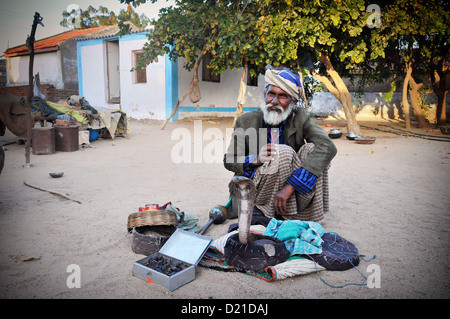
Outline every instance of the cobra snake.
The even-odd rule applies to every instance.
[[[256,196],[256,189],[254,184],[252,180],[246,177],[240,176],[234,176],[231,181],[233,190],[238,202],[238,217],[239,241],[243,244],[248,245],[250,240],[250,228],[252,217]]]

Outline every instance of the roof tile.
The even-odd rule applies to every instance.
[[[39,40],[35,40],[34,47],[35,53],[58,50],[60,43],[66,40],[81,36],[104,29],[111,26],[101,26],[94,28],[68,31],[58,34]],[[29,55],[29,50],[26,44],[7,49],[4,53],[4,56],[7,57],[21,55]]]

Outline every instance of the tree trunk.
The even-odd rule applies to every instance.
[[[26,160],[25,166],[28,167],[30,166],[30,150],[32,142],[32,118],[31,111],[33,92],[33,75],[34,53],[34,46],[36,29],[38,24],[44,25],[42,23],[42,18],[38,12],[35,12],[32,27],[31,32],[26,41],[26,43],[30,53],[29,60],[29,88],[27,102],[27,113],[31,116],[27,116],[27,141],[25,147],[25,156]]]
[[[243,71],[241,77],[240,85],[239,89],[239,93],[237,101],[237,107],[234,119],[233,118],[232,126],[234,127],[235,124],[238,116],[243,113],[243,106],[245,102],[246,87],[245,80],[245,76],[247,72],[248,65],[245,63]]]
[[[411,62],[409,62],[405,64],[406,69],[406,73],[403,86],[402,105],[405,121],[405,125],[406,129],[410,129],[411,128],[410,121],[410,106],[408,100],[408,85],[409,79],[411,76],[412,71]]]
[[[348,132],[353,132],[359,135],[361,134],[360,127],[357,122],[356,118],[356,114],[352,104],[351,96],[344,82],[332,65],[327,53],[322,52],[319,59],[326,67],[327,72],[333,81],[335,85],[325,76],[320,75],[313,70],[312,69],[311,74],[324,84],[331,93],[341,102],[346,119]]]
[[[444,125],[447,123],[446,112],[446,96],[449,91],[445,90],[446,91],[441,91],[437,93],[438,101],[436,112],[437,119],[437,123],[439,126]]]
[[[434,93],[438,96],[438,101],[436,110],[437,124],[442,125],[446,124],[447,120],[446,115],[446,96],[449,91],[446,86],[446,77],[448,70],[443,71],[443,60],[439,61],[437,66],[433,64],[430,65],[430,74],[432,86]]]
[[[27,129],[26,138],[27,136],[25,147],[25,165],[30,167],[30,158],[32,138],[32,121],[31,114],[33,91],[33,75],[34,53],[34,35],[37,25],[33,23],[32,29],[31,36],[28,37],[27,42],[29,50],[29,80],[27,100],[26,106],[27,112],[31,116],[27,116],[27,124],[26,122]]]
[[[414,114],[418,123],[418,128],[425,128],[427,125],[425,118],[424,113],[419,103],[419,95],[418,91],[423,85],[423,83],[417,84],[411,74],[409,78],[409,85],[411,88],[410,94],[411,102],[413,108]]]
[[[309,109],[308,103],[305,92],[303,78],[302,70],[298,61],[297,59],[297,61],[298,72],[299,76],[301,85],[301,94],[303,98],[305,105],[306,110],[308,111]]]

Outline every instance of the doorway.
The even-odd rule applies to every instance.
[[[108,99],[108,103],[113,104],[120,104],[120,78],[119,55],[119,40],[112,40],[110,41],[106,41],[106,46],[107,68],[107,77]]]

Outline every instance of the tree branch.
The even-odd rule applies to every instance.
[[[327,76],[323,76],[319,74],[313,70],[310,70],[311,74],[326,86],[327,89],[339,100],[340,100],[340,93],[328,78]]]
[[[182,98],[182,100],[178,99],[176,104],[170,116],[166,119],[161,127],[161,130],[163,130],[168,122],[176,113],[178,109],[181,102],[193,91],[194,85],[194,81],[198,81],[198,67],[204,55],[202,51],[200,51],[196,62],[194,66],[194,71],[193,78],[190,84],[190,86],[188,90]]]

